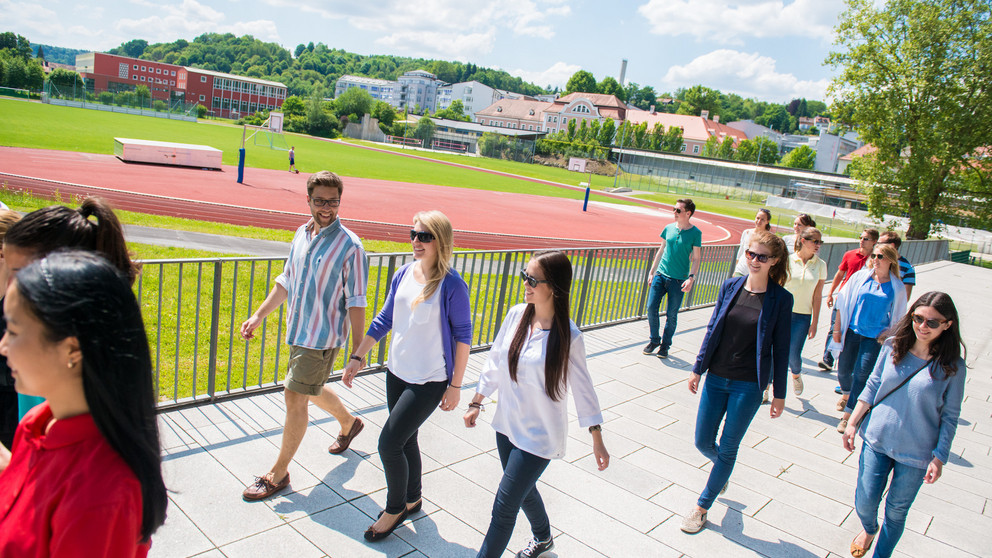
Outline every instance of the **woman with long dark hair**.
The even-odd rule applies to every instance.
[[[695,432],[695,446],[713,463],[707,482],[694,507],[683,519],[680,529],[687,533],[697,533],[705,526],[709,509],[719,494],[726,490],[735,464],[740,443],[762,402],[762,392],[772,382],[773,397],[769,414],[774,419],[782,414],[787,388],[788,357],[793,297],[783,286],[788,279],[789,267],[784,240],[769,232],[761,231],[753,235],[745,255],[748,260],[748,276],[727,279],[722,285],[701,347],[688,382],[690,392],[696,394],[702,374],[709,372],[701,393]],[[717,444],[717,437],[722,424],[722,434]]]
[[[457,406],[471,342],[472,326],[467,284],[451,266],[453,235],[451,223],[441,211],[424,211],[416,214],[410,236],[415,261],[400,268],[394,276],[385,303],[360,344],[355,350],[343,376],[343,383],[350,388],[365,356],[379,340],[392,330],[386,374],[386,397],[389,414],[379,437],[378,449],[387,481],[386,507],[375,523],[365,533],[364,538],[372,543],[385,538],[411,514],[418,512],[422,506],[422,465],[417,431],[437,407],[449,412]]]
[[[524,303],[510,309],[489,352],[489,358],[480,375],[477,391],[464,418],[467,427],[475,427],[484,399],[500,391],[492,424],[497,433],[497,448],[504,473],[495,498],[491,522],[478,555],[482,558],[502,557],[512,533],[521,507],[530,523],[534,538],[527,548],[517,553],[517,558],[535,558],[554,548],[549,517],[535,484],[552,460],[564,457],[568,423],[567,393],[571,390],[580,427],[589,427],[593,442],[593,451],[599,470],[607,469],[609,456],[602,439],[601,426],[603,418],[586,362],[583,335],[569,317],[569,296],[573,269],[566,255],[558,251],[536,252],[521,273],[525,288]]]
[[[18,398],[11,373],[5,358],[0,355],[0,453],[5,455],[11,446],[19,419],[18,408]],[[2,304],[2,297],[5,292],[10,274],[2,249],[3,239],[8,229],[22,217],[18,213],[5,209],[0,209],[0,304]],[[0,317],[0,336],[2,336],[6,328],[5,323]]]
[[[854,506],[864,529],[851,543],[851,555],[860,558],[868,552],[877,536],[875,557],[886,558],[891,555],[904,529],[907,514],[922,484],[937,482],[949,457],[951,444],[955,435],[964,394],[966,367],[957,310],[949,296],[941,292],[928,292],[921,296],[899,320],[894,333],[883,345],[872,373],[859,397],[843,436],[844,448],[853,452],[855,434],[859,433],[863,441]],[[887,488],[884,521],[880,530],[878,524],[878,507]]]
[[[809,214],[801,213],[794,218],[793,228],[794,234],[785,235],[783,238],[790,254],[794,254],[798,250],[800,246],[797,242],[798,238],[803,230],[809,227],[816,227],[816,222]]]
[[[11,276],[31,262],[59,249],[80,249],[99,253],[118,269],[127,276],[129,283],[133,284],[141,268],[130,257],[127,249],[122,226],[110,207],[103,199],[91,197],[85,199],[77,211],[61,205],[49,206],[29,213],[9,228],[3,240],[4,260]],[[19,417],[23,417],[29,410],[41,402],[40,398],[18,394]]]
[[[842,433],[846,430],[853,407],[874,367],[881,348],[881,341],[890,329],[896,325],[906,312],[907,300],[904,287],[899,278],[898,253],[892,245],[876,244],[867,262],[867,267],[855,273],[841,290],[834,305],[837,311],[837,317],[832,334],[834,345],[843,347],[838,360],[837,372],[842,394],[836,407],[844,413],[836,429]]]
[[[759,232],[769,231],[771,227],[770,221],[772,217],[770,210],[762,208],[756,212],[754,220],[755,226],[751,229],[747,229],[742,232],[739,244],[739,249],[737,255],[737,260],[733,275],[736,276],[748,276],[748,261],[745,255],[746,250],[750,247],[752,235]]]
[[[165,520],[167,496],[162,473],[149,347],[140,310],[127,278],[101,257],[85,252],[58,252],[22,268],[8,287],[3,309],[9,328],[0,343],[0,353],[8,358],[18,392],[43,397],[46,401],[31,410],[18,426],[11,460],[0,474],[0,556],[76,556],[82,547],[91,556],[126,557],[147,555],[151,535]]]

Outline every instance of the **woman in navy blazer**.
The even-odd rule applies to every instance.
[[[782,414],[787,387],[787,376],[793,296],[783,286],[788,278],[788,254],[784,240],[769,232],[761,231],[754,234],[745,253],[748,263],[748,276],[728,279],[723,283],[699,353],[688,381],[689,390],[695,394],[702,374],[710,372],[702,390],[695,432],[695,445],[713,464],[707,483],[694,508],[682,521],[681,531],[694,534],[704,527],[708,511],[718,494],[726,490],[728,481],[734,467],[740,442],[762,402],[762,395],[769,383],[774,385],[770,416],[775,419]],[[719,445],[716,439],[722,422],[723,427]]]

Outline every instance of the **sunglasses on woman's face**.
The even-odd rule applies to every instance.
[[[819,239],[812,239],[804,238],[804,240],[811,242],[818,246],[822,245],[823,243],[823,241]]]
[[[429,243],[433,241],[435,237],[432,233],[426,231],[422,231],[410,230],[410,237],[411,241],[416,239],[422,243]]]
[[[918,314],[913,314],[912,319],[917,325],[921,325],[925,324],[927,328],[932,329],[936,329],[946,322],[948,320],[926,319],[925,317]]]
[[[521,278],[526,284],[532,288],[536,288],[539,284],[544,283],[549,283],[549,280],[541,280],[531,276],[527,274],[525,270],[521,270],[520,273]]]
[[[885,255],[880,253],[874,253],[869,256],[869,258],[872,258],[877,260],[886,258],[885,257]]]
[[[771,256],[763,254],[759,254],[750,250],[746,250],[745,253],[748,259],[756,260],[760,263],[767,263],[771,257]]]

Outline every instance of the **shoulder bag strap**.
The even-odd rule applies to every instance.
[[[861,424],[874,408],[880,404],[889,396],[901,388],[918,374],[922,370],[930,366],[932,359],[929,359],[919,368],[906,378],[897,386],[891,390],[873,404],[869,405],[868,409],[855,426],[857,430]]]

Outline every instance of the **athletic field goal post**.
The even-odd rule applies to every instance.
[[[279,112],[270,112],[269,116],[261,126],[257,126],[245,124],[246,140],[251,139],[255,146],[261,146],[282,151],[288,151],[289,147],[283,133],[283,113]],[[247,136],[249,128],[253,130]]]

